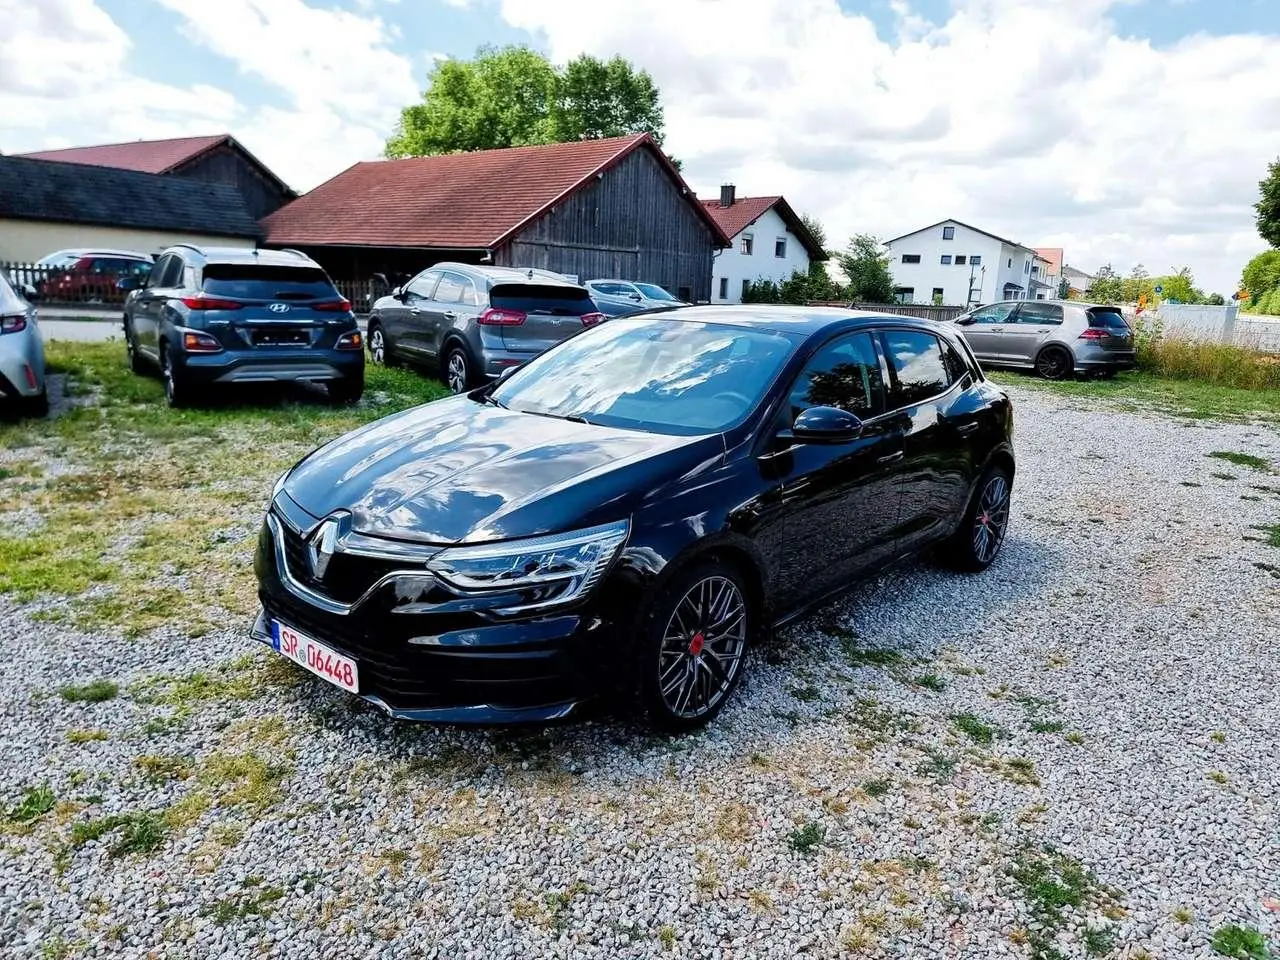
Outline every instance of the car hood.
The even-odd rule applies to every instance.
[[[351,511],[353,529],[370,535],[435,544],[474,542],[534,536],[620,518],[648,497],[658,496],[670,482],[710,466],[724,455],[722,436],[681,437],[610,428],[505,410],[459,396],[431,403],[376,422],[321,447],[298,464],[285,480],[284,492],[317,520],[339,510]]]

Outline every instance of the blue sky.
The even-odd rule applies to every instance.
[[[731,180],[743,195],[783,193],[795,208],[818,215],[836,241],[857,231],[892,237],[951,216],[1030,244],[1065,247],[1068,261],[1090,270],[1107,261],[1123,271],[1140,261],[1154,273],[1189,264],[1206,287],[1229,293],[1244,262],[1261,248],[1250,210],[1267,162],[1280,154],[1280,0],[302,0],[0,0],[0,151],[15,152],[88,143],[231,132],[293,186],[304,191],[359,161],[377,159],[402,107],[418,98],[435,57],[471,55],[480,44],[529,43],[561,63],[581,53],[624,56],[651,72],[665,96],[667,147],[683,160],[686,178],[704,196]]]

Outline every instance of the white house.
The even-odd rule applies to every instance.
[[[1094,275],[1074,267],[1068,264],[1064,264],[1062,273],[1068,284],[1071,292],[1085,294],[1091,287],[1095,279]]]
[[[1032,269],[1036,256],[1035,250],[955,220],[948,219],[885,242],[891,258],[890,266],[897,301],[929,304],[938,301],[944,304],[966,306],[1003,300],[1034,299]]]
[[[734,185],[723,185],[718,199],[702,200],[707,211],[732,241],[731,247],[717,252],[713,258],[711,296],[711,303],[740,303],[747,284],[765,279],[779,283],[787,279],[796,271],[807,272],[811,261],[826,261],[826,253],[782,196],[736,198]]]

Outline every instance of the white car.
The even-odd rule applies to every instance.
[[[0,405],[30,416],[45,416],[48,411],[48,402],[43,345],[34,307],[15,290],[4,273],[0,271]]]

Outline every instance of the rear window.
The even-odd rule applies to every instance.
[[[333,299],[340,296],[325,273],[318,268],[258,265],[254,264],[209,264],[204,269],[204,291],[212,295],[249,300],[294,300]]]
[[[1098,308],[1093,308],[1087,311],[1088,320],[1090,327],[1101,327],[1114,329],[1127,330],[1128,326],[1122,314],[1118,309]]]
[[[546,313],[558,315],[579,315],[595,311],[595,306],[586,289],[579,288],[532,284],[502,284],[494,287],[490,293],[491,307],[514,310],[526,313]]]

